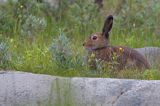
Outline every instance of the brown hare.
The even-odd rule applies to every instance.
[[[96,60],[98,60],[102,61],[106,64],[115,63],[111,65],[115,68],[114,69],[122,70],[125,69],[141,69],[139,70],[145,69],[149,69],[150,67],[150,65],[143,55],[142,55],[137,51],[131,48],[122,46],[111,46],[109,43],[109,33],[112,27],[113,21],[113,17],[114,16],[110,15],[106,18],[102,32],[97,32],[90,35],[92,36],[88,36],[90,37],[86,39],[83,45],[87,50],[88,52],[88,62],[90,57],[91,57],[93,61],[90,64],[89,62],[90,67],[95,68],[96,68]],[[93,58],[94,56],[94,60]],[[115,62],[116,60],[116,63]]]

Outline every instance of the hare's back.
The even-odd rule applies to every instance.
[[[115,46],[116,52],[118,48],[119,50],[118,54],[119,53],[123,52],[122,53],[122,57],[121,57],[123,61],[125,60],[127,66],[130,66],[142,69],[148,68],[146,69],[150,68],[150,65],[147,60],[142,54],[135,50],[131,48],[125,47],[123,47],[119,46],[121,47],[116,47]]]
[[[104,49],[100,49],[102,50],[97,51],[97,58],[100,59],[107,61],[117,61],[119,64],[119,66],[124,68],[125,67],[133,67],[142,69],[147,68],[147,69],[151,67],[150,66],[148,62],[144,56],[137,51],[133,49],[127,47],[121,46],[109,46]]]

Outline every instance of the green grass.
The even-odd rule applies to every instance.
[[[98,73],[88,69],[87,65],[83,62],[86,55],[86,53],[82,45],[84,39],[92,33],[96,32],[100,32],[105,18],[110,12],[115,10],[120,2],[117,0],[113,1],[109,0],[104,3],[104,8],[100,10],[93,4],[88,1],[77,0],[76,3],[70,4],[68,1],[62,0],[60,4],[59,8],[50,8],[42,3],[38,3],[34,1],[30,0],[26,1],[24,0],[20,0],[16,3],[12,2],[0,5],[0,17],[1,21],[0,26],[0,38],[8,44],[9,50],[5,52],[10,54],[11,58],[7,64],[5,62],[1,62],[0,67],[2,69],[7,69],[23,71],[37,73],[53,75],[64,76],[100,77],[128,78],[145,79],[160,79],[159,69],[155,69],[147,70],[143,72],[132,71],[113,73],[107,72],[103,73]],[[157,14],[160,10],[155,0],[151,5],[157,6],[150,9],[150,12],[148,9],[145,0],[141,0],[142,4],[138,7],[136,2],[131,2],[133,0],[128,0],[131,1],[124,4],[124,8],[120,9],[116,15],[112,31],[111,31],[110,35],[111,45],[123,45],[128,46],[134,48],[149,46],[160,46],[160,37],[155,32],[157,25],[158,27],[159,14]],[[54,50],[49,50],[54,42],[53,39],[58,39],[62,31],[69,40],[70,45],[64,49],[70,48],[72,53],[71,58],[65,57],[66,63],[62,64],[59,62],[58,64],[53,55],[56,51]],[[29,19],[27,18],[30,16],[34,16]],[[26,22],[27,19],[30,22]],[[42,22],[43,18],[45,20]]]

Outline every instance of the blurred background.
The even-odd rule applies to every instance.
[[[155,46],[159,47],[160,45],[160,0],[0,0],[0,66],[1,69],[11,69],[16,70],[27,71],[37,73],[42,73],[56,75],[79,76],[86,76],[87,70],[84,64],[83,59],[85,56],[85,51],[82,45],[84,39],[92,33],[97,32],[101,32],[104,21],[107,16],[111,14],[114,16],[114,24],[110,35],[111,45],[119,45],[128,46],[133,48],[137,48],[149,46]],[[86,72],[81,72],[83,70]]]

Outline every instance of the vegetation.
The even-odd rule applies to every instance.
[[[104,1],[104,5],[103,8],[100,8],[89,0],[76,0],[74,3],[69,0],[60,0],[59,6],[52,7],[46,3],[41,3],[40,0],[18,0],[18,2],[13,2],[12,0],[8,0],[8,2],[4,4],[0,3],[0,69],[8,69],[38,73],[65,76],[74,76],[97,77],[105,77],[126,78],[149,79],[160,79],[160,72],[158,68],[156,69],[146,70],[142,72],[136,71],[127,71],[115,72],[107,70],[103,70],[100,65],[97,70],[90,70],[85,63],[85,51],[82,45],[85,38],[94,32],[101,31],[102,26],[105,18],[108,14],[114,14],[115,18],[113,29],[110,35],[111,43],[114,45],[125,45],[134,48],[142,47],[147,46],[160,46],[160,34],[157,33],[157,28],[159,28],[158,22],[160,22],[159,16],[160,10],[159,0],[150,0],[146,2],[146,0],[114,0],[110,0]]]

